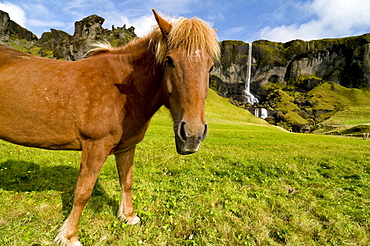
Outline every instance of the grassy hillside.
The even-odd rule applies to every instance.
[[[348,135],[360,137],[363,132],[370,132],[370,127],[361,127],[362,131],[358,130],[358,126],[370,124],[370,90],[351,89],[332,83],[325,83],[317,87],[308,93],[308,96],[312,98],[314,106],[314,110],[326,109],[333,110],[329,118],[321,123],[315,133],[320,133],[340,135]]]
[[[350,131],[349,129],[359,125],[370,124],[370,90],[366,89],[347,88],[339,85],[333,82],[323,81],[317,78],[318,84],[312,90],[304,92],[298,88],[291,85],[270,83],[264,87],[267,93],[263,106],[269,109],[278,112],[265,119],[272,124],[278,125],[287,129],[296,131],[305,125],[310,125],[310,128],[313,133],[336,135],[344,135],[359,136],[363,133],[357,131],[357,127]],[[370,132],[370,126],[369,129],[364,131]]]
[[[245,123],[252,124],[258,124],[268,126],[268,124],[263,120],[259,118],[254,117],[249,111],[233,106],[231,106],[228,100],[223,98],[219,97],[215,91],[210,90],[207,98],[206,105],[206,112],[207,120],[212,123],[216,123],[245,124]]]
[[[143,142],[138,145],[135,162],[134,177],[134,203],[142,222],[141,226],[126,226],[115,218],[120,193],[113,156],[109,158],[102,171],[93,195],[84,212],[80,225],[80,238],[84,245],[362,245],[370,245],[370,223],[370,154],[368,141],[319,135],[290,133],[268,125],[245,111],[231,105],[211,91],[207,103],[207,113],[209,124],[209,134],[198,153],[188,156],[176,155],[173,138],[172,125],[168,112],[163,109],[155,116]],[[73,190],[78,173],[79,153],[68,151],[50,151],[19,147],[18,153],[15,145],[0,141],[0,245],[49,245],[71,208]]]

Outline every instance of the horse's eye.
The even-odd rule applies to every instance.
[[[211,66],[210,70],[208,71],[211,72],[214,70],[214,66]]]
[[[169,56],[166,57],[166,62],[167,66],[174,67],[175,67],[173,59]]]

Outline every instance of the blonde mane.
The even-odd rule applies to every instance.
[[[149,38],[150,42],[150,46],[154,46],[155,55],[157,63],[161,64],[165,61],[167,53],[172,50],[178,49],[187,51],[187,57],[192,57],[197,50],[205,50],[214,60],[218,60],[220,55],[220,47],[217,38],[216,31],[209,26],[206,22],[198,18],[187,19],[182,17],[171,23],[172,27],[168,36],[164,39],[159,27],[154,28],[153,32],[146,37],[133,40],[128,45],[137,43],[141,40]],[[125,49],[125,46],[116,48],[112,48],[109,43],[97,43],[93,49],[88,52],[89,55],[96,55],[102,53],[119,53]]]
[[[172,23],[172,27],[168,37],[164,40],[159,28],[156,28],[152,34],[151,42],[156,45],[156,59],[158,63],[163,63],[166,57],[166,55],[169,51],[177,49],[184,50],[187,52],[188,57],[193,56],[197,50],[206,50],[213,59],[218,60],[220,55],[220,48],[219,43],[217,39],[216,31],[210,27],[207,23],[202,20],[198,18],[187,19],[180,17],[176,22]]]

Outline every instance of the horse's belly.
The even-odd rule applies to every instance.
[[[63,125],[64,124],[50,122],[46,123],[39,119],[34,119],[32,120],[20,117],[12,117],[0,115],[0,139],[17,144],[30,147],[35,147],[49,149],[60,149],[79,150],[81,149],[81,145],[73,129],[66,126],[69,124]]]
[[[71,139],[56,135],[51,136],[39,135],[36,136],[34,135],[19,133],[21,134],[12,135],[7,133],[5,134],[0,131],[0,139],[16,144],[21,145],[28,147],[33,147],[46,149],[59,150],[81,150],[81,146],[80,142],[76,139]]]

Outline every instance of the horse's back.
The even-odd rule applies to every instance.
[[[34,56],[29,54],[18,51],[3,45],[0,45],[0,69],[7,67],[19,61],[25,60],[29,60],[33,58]]]

